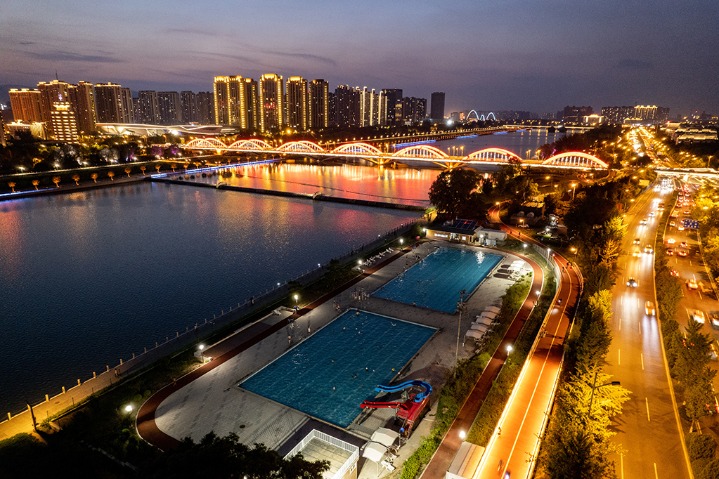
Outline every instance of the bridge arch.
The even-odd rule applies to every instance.
[[[478,114],[476,110],[472,109],[473,110],[470,110],[467,116],[466,121],[470,121],[473,113],[476,121],[481,121],[480,119],[480,115]]]
[[[277,148],[278,151],[286,152],[307,153],[324,153],[326,152],[323,148],[316,144],[309,141],[304,140],[300,141],[289,142],[284,144]]]
[[[272,150],[272,146],[263,140],[257,139],[248,139],[246,140],[239,140],[235,141],[231,146],[230,144],[230,149],[247,150],[255,150],[257,151]]]
[[[472,161],[480,161],[492,162],[501,161],[509,163],[514,159],[522,163],[522,159],[516,154],[508,150],[492,147],[476,151],[467,155],[467,160]]]
[[[497,119],[494,113],[493,112],[489,112],[485,117],[486,121],[490,121],[490,117],[491,117],[491,121],[497,121]]]
[[[355,154],[359,156],[364,155],[381,155],[382,152],[377,148],[372,145],[366,143],[359,142],[355,143],[350,143],[341,145],[332,150],[331,153],[344,154]]]
[[[442,160],[449,159],[449,155],[443,151],[435,147],[427,145],[414,145],[403,148],[392,154],[392,157],[399,158],[418,158],[436,160]]]
[[[595,168],[608,169],[609,165],[605,162],[594,156],[583,152],[564,152],[553,156],[543,161],[541,164],[549,166],[581,168],[588,169]]]
[[[227,150],[228,146],[220,140],[213,138],[199,138],[190,141],[183,146],[183,148],[188,149],[206,149],[223,150]]]

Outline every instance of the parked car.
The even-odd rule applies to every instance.
[[[670,271],[670,275],[674,277],[679,277],[679,272],[675,269],[671,269]]]
[[[695,309],[688,309],[688,314],[690,318],[691,319],[700,323],[703,324],[705,323],[705,315],[703,311]]]
[[[719,328],[719,311],[710,311],[708,314],[712,327]]]
[[[695,279],[690,279],[686,281],[686,284],[689,289],[694,290],[698,289],[698,285]]]
[[[676,226],[676,222],[674,221],[670,221],[669,225],[670,227],[674,227]]]
[[[647,316],[655,316],[656,312],[654,304],[652,301],[646,301],[645,304],[645,312]]]
[[[667,241],[668,244],[675,244],[676,240],[673,238],[668,238]]]

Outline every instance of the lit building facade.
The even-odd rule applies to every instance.
[[[52,103],[51,120],[51,125],[54,139],[60,141],[77,141],[78,137],[78,130],[76,117],[74,109],[69,101],[64,101],[60,100]]]
[[[401,116],[403,123],[409,125],[423,122],[426,117],[427,109],[427,102],[426,98],[408,97],[404,97],[401,103],[402,107]]]
[[[192,123],[197,122],[197,107],[196,94],[191,91],[182,91],[180,93],[181,113],[180,117],[183,123]]]
[[[360,96],[359,91],[346,85],[338,85],[334,92],[334,106],[335,118],[334,122],[335,126],[342,128],[360,127]]]
[[[264,132],[281,130],[285,124],[284,111],[284,85],[282,76],[272,73],[261,75],[259,83],[259,103],[260,131]]]
[[[107,82],[103,84],[95,84],[95,109],[98,123],[133,123],[132,106],[132,99],[130,90],[121,86],[122,85]]]
[[[214,113],[214,96],[213,92],[199,92],[196,94],[197,116],[197,123],[202,124],[215,124]]]
[[[215,121],[217,124],[237,126],[242,129],[246,129],[247,120],[245,107],[246,101],[244,94],[243,79],[239,74],[234,76],[215,76],[214,83]]]
[[[135,105],[135,117],[137,122],[144,124],[159,124],[159,105],[157,92],[153,90],[142,90],[138,92],[137,101]]]
[[[21,89],[9,89],[10,102],[14,121],[17,122],[23,121],[28,123],[41,122],[42,118],[40,107],[40,90]]]
[[[96,119],[94,95],[94,86],[91,82],[80,81],[70,92],[70,100],[75,112],[77,124],[77,129],[79,134],[89,134],[94,132],[96,128]]]
[[[240,126],[244,130],[255,132],[259,131],[260,126],[259,111],[259,100],[258,85],[257,81],[251,78],[244,77],[241,82],[242,96],[245,102],[241,105],[244,112],[245,124]]]
[[[383,89],[382,93],[386,98],[387,108],[386,124],[393,125],[401,124],[403,119],[402,116],[402,107],[403,89]]]
[[[308,128],[314,130],[327,128],[329,125],[329,86],[328,82],[322,79],[313,79],[309,85],[308,116]]]
[[[308,82],[300,76],[292,76],[287,79],[286,89],[287,125],[292,128],[299,131],[304,131],[308,129]]]

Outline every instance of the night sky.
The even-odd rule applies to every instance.
[[[132,0],[3,0],[0,4],[0,85],[34,87],[38,82],[58,77],[66,81],[116,82],[134,89],[210,91],[214,74],[237,74],[256,78],[268,72],[329,80],[331,90],[339,83],[374,88],[402,88],[406,96],[429,97],[432,91],[446,91],[446,112],[471,109],[554,112],[569,104],[594,106],[653,104],[670,107],[672,116],[698,109],[719,114],[719,0],[587,1],[513,0],[431,1],[346,1]]]

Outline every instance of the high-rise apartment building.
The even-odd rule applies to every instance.
[[[197,116],[197,123],[202,124],[211,124],[215,123],[214,112],[214,96],[212,92],[199,92],[196,94]]]
[[[183,123],[193,123],[197,122],[197,107],[196,94],[191,91],[180,91],[181,114],[181,118]]]
[[[431,104],[430,117],[432,120],[436,120],[440,121],[444,119],[445,96],[445,92],[433,92],[431,95]]]
[[[360,126],[360,95],[358,90],[345,85],[340,85],[336,87],[334,94],[335,125],[341,128],[356,127]]]
[[[138,123],[145,124],[158,124],[160,120],[158,95],[156,91],[152,90],[140,90],[138,94],[137,100],[135,104],[135,119]]]
[[[215,121],[217,124],[238,126],[243,129],[246,122],[246,118],[244,118],[244,105],[245,101],[243,93],[242,82],[242,77],[238,75],[234,76],[215,76],[214,81]]]
[[[49,82],[42,82],[38,83],[38,89],[40,92],[40,107],[42,120],[46,125],[51,136],[54,134],[51,119],[53,108],[53,103],[59,101],[69,101],[70,95],[70,90],[75,86],[66,82],[57,80],[53,80]]]
[[[612,124],[622,124],[625,120],[629,118],[633,118],[634,114],[634,107],[630,106],[613,106],[609,107],[601,107],[601,116],[604,117],[605,123]]]
[[[56,101],[52,102],[51,109],[51,126],[54,139],[60,141],[77,141],[78,137],[78,129],[75,111],[71,103],[60,98]]]
[[[286,122],[284,116],[284,85],[282,76],[272,73],[261,75],[259,83],[259,103],[260,131],[264,132],[281,130]]]
[[[181,102],[179,93],[175,91],[157,92],[160,124],[165,125],[175,125],[182,122],[181,113]]]
[[[299,131],[304,131],[308,129],[308,82],[302,76],[292,76],[287,79],[286,90],[286,106],[287,110],[286,123],[289,127]]]
[[[96,119],[94,96],[94,86],[91,82],[80,81],[70,92],[70,102],[74,108],[77,124],[78,134],[89,134],[95,131]]]
[[[28,123],[43,122],[40,107],[40,90],[21,89],[9,89],[10,102],[14,121],[17,122],[22,121]]]
[[[390,125],[402,124],[402,107],[403,89],[383,89],[382,94],[386,97],[387,107],[386,123]]]
[[[309,87],[308,112],[308,128],[315,130],[323,129],[329,127],[329,86],[328,82],[322,79],[315,79],[310,82]]]
[[[2,114],[0,114],[0,146],[5,147],[6,145],[6,141],[5,128],[4,119]]]
[[[120,84],[108,83],[95,85],[95,109],[98,123],[133,123],[132,98],[130,90],[121,86]]]
[[[381,125],[386,124],[387,113],[387,101],[386,96],[381,93],[376,93],[374,89],[371,90],[366,87],[361,88],[357,87],[356,90],[359,94],[360,112],[360,127]]]
[[[260,127],[259,108],[259,94],[257,81],[251,78],[245,77],[241,80],[242,98],[244,98],[244,102],[241,106],[244,112],[243,119],[244,117],[245,123],[240,127],[244,130],[247,130],[253,133],[259,131]]]
[[[592,115],[594,113],[592,106],[567,106],[563,109],[562,116],[564,123],[576,123],[578,124],[582,122],[583,117]]]
[[[402,100],[402,116],[404,124],[413,124],[422,122],[426,117],[426,105],[427,101],[426,98],[404,97]]]

